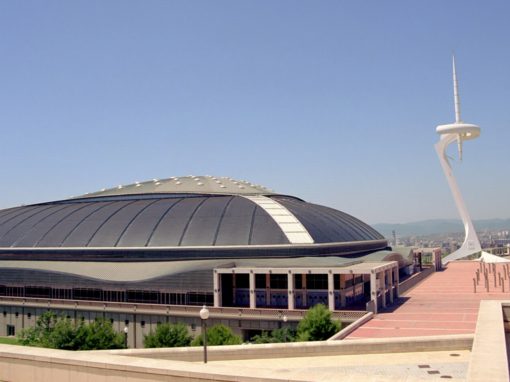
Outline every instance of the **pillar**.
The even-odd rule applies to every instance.
[[[255,274],[252,269],[251,271],[250,269],[249,278],[249,294],[250,308],[255,310],[256,306],[256,295],[255,291],[256,287],[255,282]]]
[[[302,290],[303,294],[302,295],[303,307],[307,308],[308,307],[307,284],[307,274],[304,273],[301,275],[302,279]]]
[[[395,298],[399,298],[399,270],[398,266],[394,268],[393,267],[394,273],[394,280],[395,292],[394,294]]]
[[[334,311],[335,309],[335,305],[334,286],[334,276],[330,270],[328,273],[328,306],[330,311]]]
[[[213,306],[216,307],[220,307],[221,305],[221,295],[220,286],[221,284],[220,279],[221,275],[216,271],[218,270],[214,270],[213,279],[213,288],[214,292],[213,299]]]
[[[370,288],[371,292],[370,296],[371,300],[373,303],[373,313],[377,315],[377,284],[376,275],[375,271],[372,271],[370,275]]]
[[[380,275],[382,287],[381,295],[382,299],[382,307],[385,308],[386,308],[386,293],[387,289],[386,282],[386,275],[387,271],[385,270],[384,270],[378,274],[380,274]]]
[[[389,269],[388,274],[388,282],[389,296],[390,304],[393,304],[394,302],[394,293],[393,276],[393,272],[394,268],[393,267]]]
[[[295,302],[294,297],[295,293],[294,286],[294,277],[291,271],[289,270],[287,274],[288,286],[288,309],[290,310],[294,310],[295,308]]]

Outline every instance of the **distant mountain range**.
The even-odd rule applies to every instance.
[[[372,225],[372,227],[388,238],[392,236],[392,231],[395,230],[397,237],[414,236],[422,236],[445,233],[455,233],[463,231],[463,226],[460,220],[450,219],[435,219],[431,220],[427,220],[400,224],[381,223]],[[475,220],[473,223],[477,231],[510,230],[510,219],[488,219],[484,220]]]

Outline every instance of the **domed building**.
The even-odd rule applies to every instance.
[[[225,177],[188,176],[151,180],[99,191],[74,198],[0,210],[0,295],[24,300],[77,301],[140,304],[230,307],[304,309],[322,301],[334,311],[361,302],[374,301],[370,276],[376,268],[381,272],[392,272],[390,279],[384,274],[392,289],[398,279],[398,268],[393,260],[402,261],[397,254],[391,252],[384,237],[362,221],[341,211],[307,202],[297,197],[279,194],[258,185]]]

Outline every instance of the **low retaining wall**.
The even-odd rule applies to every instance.
[[[256,377],[252,370],[234,369],[227,366],[152,359],[129,357],[119,355],[99,354],[95,352],[76,352],[9,345],[0,345],[0,381],[13,382],[145,382],[151,381],[180,382],[203,382],[207,381],[224,382],[275,382],[290,381],[288,377],[279,376],[277,372],[257,369]],[[296,376],[291,382],[302,382],[306,380]]]
[[[355,330],[373,318],[374,314],[373,312],[368,312],[360,318],[343,329],[341,330],[330,338],[327,340],[330,341],[341,340],[345,338]]]
[[[500,381],[509,381],[510,377],[508,367],[508,361],[506,339],[504,323],[503,308],[508,302],[489,300],[481,301],[478,316],[474,342],[472,348],[471,361],[469,367],[467,380],[471,382]]]
[[[422,281],[433,273],[434,273],[434,268],[432,267],[427,267],[429,268],[425,268],[418,274],[409,278],[409,279],[402,281],[399,285],[399,294],[402,295],[414,287]]]
[[[461,335],[435,336],[424,337],[371,339],[338,341],[304,342],[253,345],[219,346],[208,346],[208,359],[212,361],[219,360],[256,359],[317,356],[390,353],[462,350],[470,350],[473,342],[473,334]],[[187,348],[143,349],[100,351],[94,353],[118,354],[135,357],[198,362],[202,360],[203,354],[202,346]]]

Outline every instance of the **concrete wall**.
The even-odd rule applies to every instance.
[[[470,350],[473,342],[473,335],[458,335],[400,338],[369,339],[350,341],[330,341],[283,343],[257,345],[213,346],[208,347],[208,357],[211,361],[216,360],[257,359],[294,357],[360,354],[399,353],[410,352],[464,350]],[[93,353],[124,355],[143,358],[162,359],[194,362],[202,360],[203,352],[202,347],[192,347],[190,348],[139,349],[98,351]]]
[[[433,273],[435,268],[431,267],[427,267],[429,268],[424,268],[421,272],[401,282],[399,286],[399,291],[400,295],[403,295]]]
[[[114,329],[120,333],[124,333],[124,327],[128,326],[128,348],[143,348],[144,336],[156,329],[157,323],[184,323],[188,328],[189,333],[193,336],[200,335],[201,331],[201,321],[199,317],[189,317],[166,315],[107,311],[58,309],[51,307],[56,314],[65,316],[77,322],[81,320],[89,323],[98,318],[104,318],[112,321]],[[0,305],[0,336],[7,336],[7,325],[13,325],[17,334],[24,328],[33,327],[38,318],[49,308],[20,306]],[[242,336],[246,330],[274,330],[282,325],[281,319],[277,318],[273,320],[261,319],[249,319],[244,317],[239,319],[225,318],[211,318],[207,321],[209,326],[221,323],[231,328],[235,334]],[[290,327],[295,327],[298,321],[286,323]]]

